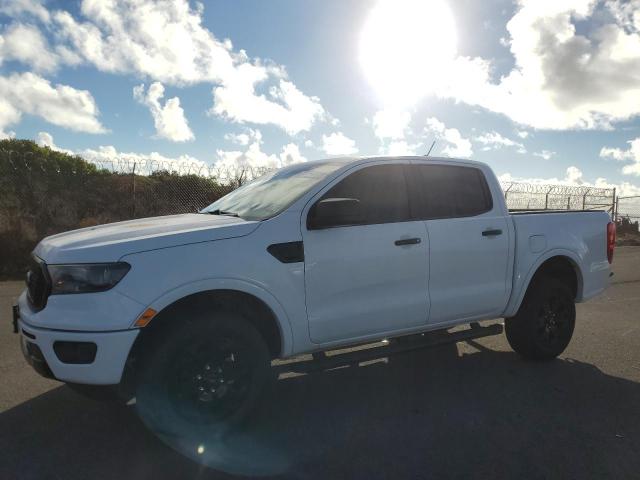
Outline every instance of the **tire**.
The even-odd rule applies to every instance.
[[[172,326],[164,331],[156,338],[141,360],[136,389],[136,408],[140,416],[150,429],[163,436],[182,436],[195,433],[200,430],[209,433],[225,433],[246,420],[259,404],[265,389],[273,378],[268,347],[256,329],[240,315],[230,312],[218,312],[211,314],[204,313],[194,314],[187,322],[179,318],[173,319]]]
[[[513,317],[505,319],[505,332],[508,341],[513,350],[525,358],[533,360],[546,361],[554,359],[566,349],[573,335],[576,315],[574,297],[568,287],[557,279],[546,277],[540,277],[531,285],[517,314]]]

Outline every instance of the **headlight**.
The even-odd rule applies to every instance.
[[[130,265],[124,262],[116,263],[86,264],[64,265],[49,265],[48,270],[51,280],[51,294],[63,294],[80,293],[99,292],[111,289],[123,278],[130,269]]]

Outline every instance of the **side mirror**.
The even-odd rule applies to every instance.
[[[360,201],[354,198],[328,198],[322,200],[314,205],[311,209],[307,221],[307,229],[312,230],[323,229],[332,227],[361,224],[364,220],[362,207]]]

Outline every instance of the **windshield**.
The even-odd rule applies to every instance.
[[[342,161],[313,161],[293,165],[268,173],[253,181],[235,190],[203,209],[200,213],[235,215],[247,220],[264,220],[280,213],[330,173],[345,165]]]

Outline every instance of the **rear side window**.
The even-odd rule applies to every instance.
[[[440,165],[408,165],[411,194],[411,212],[413,218],[422,219],[433,219],[475,216],[491,210],[493,206],[492,199],[484,174],[479,169],[472,167]]]
[[[363,168],[349,175],[325,193],[319,201],[330,198],[351,198],[359,200],[362,209],[363,215],[361,224],[379,224],[400,222],[409,220],[409,205],[407,187],[404,174],[404,164],[396,165],[379,165]],[[342,226],[337,221],[333,226]]]

